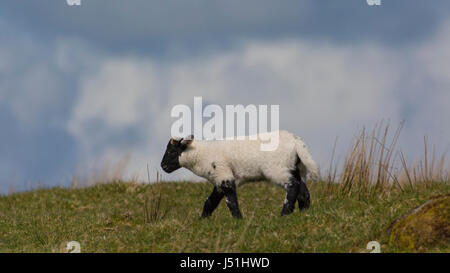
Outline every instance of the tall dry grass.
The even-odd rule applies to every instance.
[[[417,187],[427,187],[436,182],[445,183],[449,182],[450,172],[445,157],[445,152],[436,160],[437,153],[434,148],[430,158],[427,140],[428,139],[424,138],[424,158],[414,165],[409,165],[402,151],[397,151],[396,146],[403,126],[403,122],[391,133],[391,126],[382,122],[375,126],[372,130],[368,131],[364,127],[354,138],[351,147],[341,166],[335,163],[334,155],[337,139],[334,146],[327,177],[329,193],[334,193],[340,196],[357,196],[361,198],[371,197],[385,194],[390,192],[390,190],[413,190]]]
[[[156,180],[153,185],[149,189],[148,194],[144,202],[144,217],[145,223],[152,223],[162,219],[167,211],[162,210],[161,206],[162,202],[162,195],[160,183],[162,178],[162,173],[161,175],[157,169],[156,174]],[[147,163],[147,175],[148,183],[151,184],[150,177],[149,165]]]

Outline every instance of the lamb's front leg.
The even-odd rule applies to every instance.
[[[203,211],[201,217],[204,218],[211,216],[212,212],[216,209],[218,205],[224,196],[224,192],[223,191],[219,191],[215,185],[214,188],[212,192],[208,198],[206,200],[204,204]]]
[[[233,217],[238,218],[242,218],[242,215],[239,208],[236,190],[236,185],[234,180],[225,180],[221,182],[220,188],[225,195],[226,197],[226,203]]]

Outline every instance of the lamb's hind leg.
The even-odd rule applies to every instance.
[[[206,200],[204,204],[203,211],[201,217],[204,218],[211,216],[212,212],[216,209],[218,205],[224,196],[224,192],[223,191],[219,191],[216,186],[215,186],[212,192],[208,198]]]
[[[294,179],[291,179],[289,183],[285,185],[286,195],[284,203],[281,214],[282,216],[285,215],[291,214],[294,210],[296,201],[300,190],[300,182]]]
[[[307,172],[306,167],[302,164],[297,164],[297,168],[296,169],[293,173],[294,178],[298,180],[300,184],[300,187],[299,192],[297,198],[300,210],[309,208],[310,204],[310,194],[306,184],[306,180]]]
[[[301,210],[309,208],[310,204],[310,194],[306,184],[304,181],[300,181],[299,192],[297,198],[299,206],[300,211]]]

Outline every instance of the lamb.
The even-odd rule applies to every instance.
[[[186,138],[171,138],[168,144],[160,166],[165,172],[170,173],[182,167],[187,168],[195,174],[206,179],[214,185],[213,191],[206,200],[203,208],[202,217],[209,217],[217,207],[221,200],[226,196],[226,203],[233,217],[242,218],[237,199],[236,188],[244,183],[268,180],[286,190],[285,200],[282,208],[281,215],[287,215],[293,212],[297,200],[300,210],[308,208],[310,204],[310,195],[305,182],[308,172],[313,180],[318,178],[318,169],[310,154],[306,145],[300,138],[286,131],[279,131],[279,146],[273,151],[260,151],[261,139],[268,139],[258,137],[257,140],[250,140],[249,136],[245,140],[195,141],[193,135]]]

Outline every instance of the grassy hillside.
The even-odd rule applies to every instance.
[[[39,190],[0,197],[0,252],[64,252],[68,241],[80,241],[82,252],[364,252],[367,242],[377,240],[382,244],[382,252],[399,252],[407,250],[389,248],[386,228],[394,219],[425,201],[431,196],[450,192],[449,184],[436,183],[400,190],[393,189],[368,195],[350,194],[337,190],[336,186],[321,182],[309,183],[312,199],[311,209],[300,213],[297,209],[291,216],[279,217],[284,197],[284,191],[268,183],[247,184],[239,188],[238,195],[244,219],[240,220],[233,219],[223,201],[210,219],[199,219],[204,200],[210,193],[212,186],[206,183],[161,183],[157,186],[132,183],[116,182],[91,187],[74,189],[56,188]],[[450,252],[449,244],[418,251]],[[156,191],[161,192],[161,202],[159,208],[155,207]],[[154,210],[158,210],[159,214],[156,220],[150,217]]]

